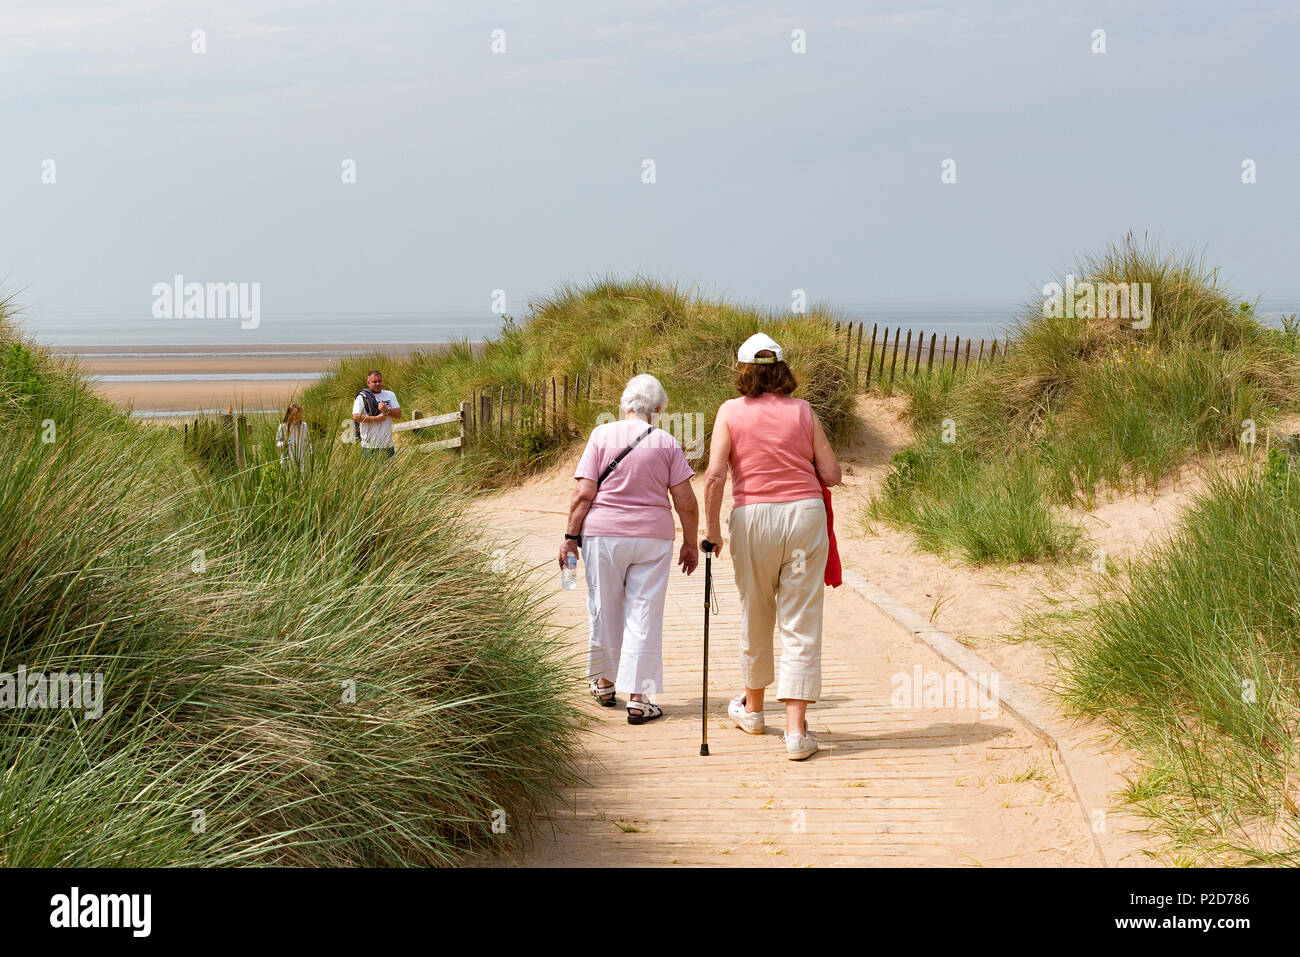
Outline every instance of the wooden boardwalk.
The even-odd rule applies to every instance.
[[[710,757],[699,756],[703,566],[689,579],[673,569],[665,609],[665,690],[656,698],[666,717],[641,727],[626,724],[624,708],[603,709],[586,696],[585,785],[571,790],[568,807],[548,821],[528,852],[503,856],[495,863],[508,865],[1021,866],[1096,865],[1086,821],[1054,766],[1050,749],[1005,713],[983,717],[975,707],[925,707],[891,699],[900,675],[937,674],[945,681],[953,669],[846,587],[827,592],[822,699],[808,713],[823,750],[805,762],[787,761],[781,739],[785,712],[770,689],[765,736],[742,734],[725,716],[726,703],[740,688],[737,637],[741,606],[726,555],[713,563],[720,613],[712,619],[708,701]],[[491,531],[514,540],[513,561],[542,570],[539,581],[569,634],[575,660],[575,693],[586,693],[581,664],[587,636],[584,583],[571,593],[559,590],[555,558],[563,522],[561,482],[552,480],[546,508],[526,489],[496,497],[477,509]]]

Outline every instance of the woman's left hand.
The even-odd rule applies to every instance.
[[[689,575],[695,570],[698,565],[698,547],[683,543],[679,553],[679,563],[684,573]]]
[[[560,549],[558,560],[559,564],[562,569],[566,566],[568,555],[573,554],[575,557],[579,555],[579,550],[578,543],[572,540],[566,539]]]

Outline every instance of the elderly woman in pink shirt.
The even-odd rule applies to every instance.
[[[560,566],[581,548],[587,585],[590,630],[588,668],[591,692],[603,706],[616,707],[618,690],[628,694],[627,721],[635,726],[662,716],[663,711],[646,697],[663,691],[662,646],[663,609],[676,531],[669,500],[680,518],[684,539],[677,561],[688,576],[697,567],[698,504],[690,483],[693,472],[677,439],[654,424],[669,402],[665,390],[655,377],[641,374],[629,380],[620,402],[621,420],[596,426],[576,469],[565,539],[559,553]]]
[[[728,714],[742,730],[755,735],[765,733],[763,709],[766,688],[774,681],[773,629],[778,628],[782,646],[777,696],[786,706],[785,742],[788,759],[802,761],[818,751],[818,744],[806,721],[806,706],[820,697],[824,574],[831,545],[822,488],[840,483],[842,471],[820,423],[807,402],[789,395],[797,386],[779,344],[761,332],[749,338],[738,350],[737,397],[721,404],[711,436],[711,451],[705,486],[706,544],[722,545],[720,517],[724,487],[730,471],[733,501],[729,521],[736,580],[742,603],[741,664],[744,692],[729,703]]]

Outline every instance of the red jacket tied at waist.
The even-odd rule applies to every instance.
[[[818,479],[825,507],[829,542],[829,546],[824,578],[825,584],[832,587],[839,587],[842,583],[842,567],[833,525],[833,515],[830,489]]]

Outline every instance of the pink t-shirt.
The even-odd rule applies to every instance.
[[[731,442],[729,465],[731,471],[733,503],[736,507],[758,502],[782,502],[822,497],[822,489],[815,470],[813,444],[814,427],[811,407],[806,401],[774,393],[764,393],[756,398],[740,397],[726,401]]]
[[[693,472],[678,441],[669,432],[656,428],[623,459],[600,487],[586,516],[582,530],[583,536],[615,536],[674,540],[676,528],[670,507],[668,489],[692,477]],[[595,427],[575,471],[575,478],[597,481],[607,465],[649,426],[641,420],[626,419]]]

